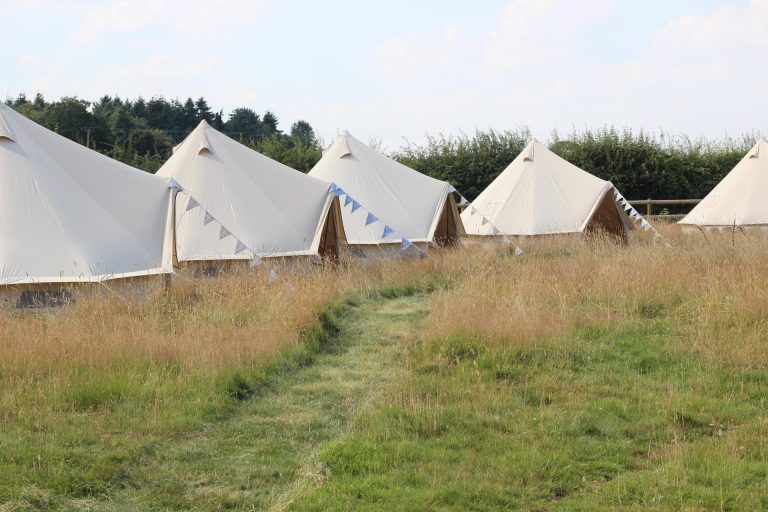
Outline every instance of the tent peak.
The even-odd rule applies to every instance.
[[[351,136],[348,131],[345,130],[340,137],[341,145],[341,150],[339,156],[341,158],[352,155],[352,152],[350,148],[348,140]]]

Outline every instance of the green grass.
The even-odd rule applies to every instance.
[[[513,332],[506,344],[472,333],[457,333],[437,339],[422,330],[434,301],[430,292],[448,287],[452,278],[438,276],[411,285],[381,288],[329,307],[303,339],[265,366],[218,372],[215,380],[179,381],[185,398],[155,424],[145,418],[170,403],[154,394],[158,382],[141,380],[136,368],[79,378],[54,411],[15,411],[21,421],[0,424],[0,511],[81,510],[132,511],[169,510],[564,510],[768,510],[768,373],[759,367],[718,362],[690,350],[678,310],[682,300],[631,299],[631,306],[608,322],[562,326],[555,337],[515,345]],[[169,362],[166,373],[175,376],[184,370]],[[131,416],[145,415],[131,430]],[[32,376],[27,389],[36,390]]]
[[[525,348],[502,348],[462,335],[417,346],[411,355],[407,373],[387,389],[380,403],[356,416],[354,433],[325,447],[320,456],[331,476],[326,483],[309,490],[294,503],[294,510],[758,510],[768,508],[768,470],[765,441],[768,430],[765,402],[768,378],[765,372],[730,372],[711,367],[672,347],[673,328],[662,316],[654,306],[639,308],[639,319],[611,328],[580,328],[560,338]]]
[[[407,345],[402,338],[413,328],[414,320],[425,315],[421,297],[409,286],[400,293],[372,294],[326,310],[317,329],[305,337],[304,343],[281,355],[272,365],[248,376],[236,372],[214,392],[225,396],[227,407],[214,410],[203,423],[185,425],[174,432],[135,432],[133,436],[117,435],[111,447],[103,431],[89,432],[87,417],[119,409],[123,392],[119,380],[103,382],[94,377],[92,384],[73,393],[71,406],[77,408],[79,421],[76,425],[60,425],[58,432],[47,432],[59,445],[58,455],[67,454],[57,461],[40,457],[38,471],[19,471],[20,475],[5,473],[0,488],[7,498],[0,500],[0,510],[252,510],[278,506],[327,476],[325,465],[317,458],[323,445],[346,435],[355,412],[378,401],[379,393],[402,372]],[[34,448],[11,446],[13,431],[4,431],[0,437],[9,449],[0,453],[0,466],[7,470],[22,462],[16,458]],[[126,421],[124,413],[119,414],[120,421]]]

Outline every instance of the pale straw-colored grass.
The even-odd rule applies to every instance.
[[[521,258],[493,249],[476,249],[467,254],[470,261],[452,288],[437,294],[428,323],[429,334],[437,338],[451,336],[458,332],[505,345],[526,344],[555,338],[564,341],[573,328],[596,326],[624,326],[627,322],[644,323],[665,318],[681,344],[686,348],[714,361],[751,367],[762,367],[768,364],[766,341],[768,299],[768,236],[756,234],[684,234],[675,226],[661,227],[672,248],[640,238],[627,245],[618,245],[610,241],[558,237],[519,241],[527,250]]]

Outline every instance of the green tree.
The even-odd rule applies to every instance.
[[[261,121],[258,115],[251,109],[242,107],[234,109],[224,126],[225,130],[232,136],[236,138],[249,139],[254,139],[258,137],[260,133]]]

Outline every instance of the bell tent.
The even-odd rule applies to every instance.
[[[340,189],[336,193],[344,197],[343,217],[349,245],[354,247],[359,255],[373,255],[385,248],[406,248],[412,244],[419,246],[448,246],[457,244],[464,231],[456,204],[455,190],[449,183],[429,177],[395,161],[374,150],[344,131],[324,153],[321,159],[310,172],[311,176],[331,182]]]
[[[734,168],[689,214],[679,221],[680,225],[706,229],[709,228],[722,229],[736,226],[748,230],[753,227],[765,228],[768,224],[768,203],[763,196],[768,189],[768,143],[761,138]]]
[[[634,228],[637,222],[643,230],[653,230],[650,225],[621,195],[611,183],[593,176],[558,156],[534,138],[515,159],[461,214],[468,236],[531,236],[556,234],[602,232],[626,240],[629,230]]]
[[[49,290],[66,284],[94,282],[172,273],[171,214],[171,190],[166,179],[149,174],[109,158],[61,136],[33,122],[0,102],[0,286],[7,293],[8,287],[29,290]]]
[[[336,260],[345,242],[345,237],[338,200],[330,190],[330,184],[302,173],[269,158],[239,143],[216,130],[203,120],[175,150],[173,154],[157,173],[172,180],[178,188],[175,213],[177,261],[205,265],[257,261],[263,258],[320,258]]]

